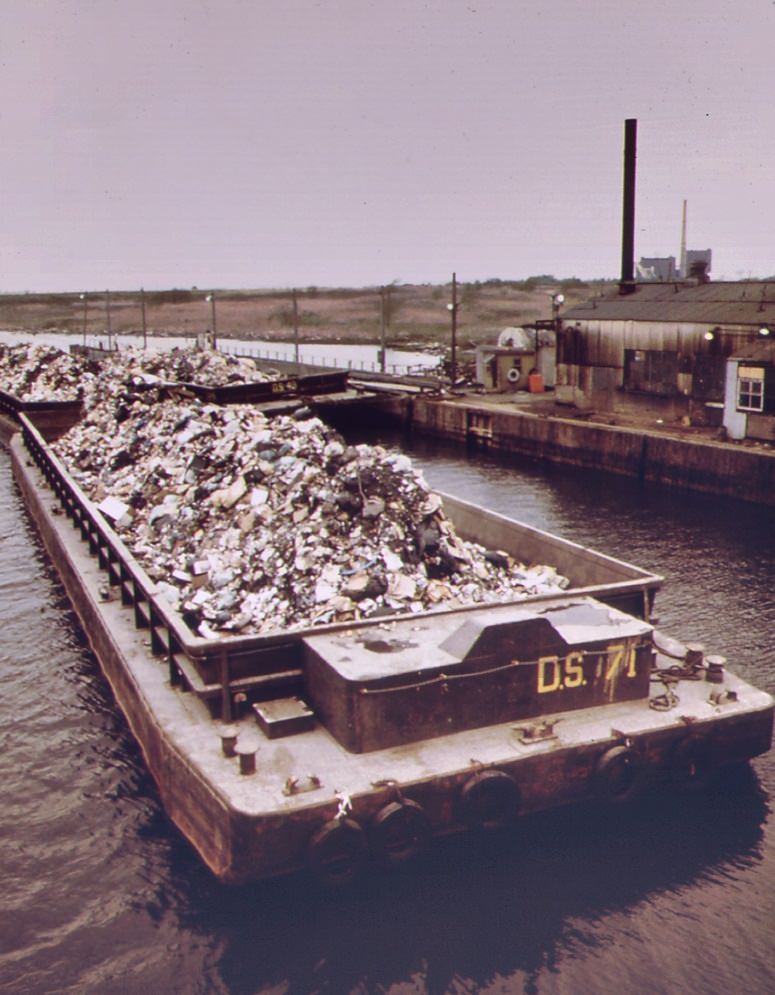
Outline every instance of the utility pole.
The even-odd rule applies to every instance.
[[[140,295],[143,339],[143,350],[147,349],[147,335],[146,312],[146,308],[144,290],[145,289],[141,288]]]
[[[80,294],[80,298],[83,302],[82,334],[83,347],[87,346],[86,345],[87,320],[88,298],[88,294],[85,292]]]
[[[212,348],[214,351],[217,347],[216,307],[216,296],[215,291],[211,291],[211,293],[206,296],[206,301],[211,303],[212,325]]]
[[[385,341],[383,347],[386,356],[387,341],[390,337],[390,332],[392,316],[392,285],[388,285],[386,288],[385,307]]]
[[[109,290],[106,290],[106,318],[107,330],[108,350],[112,349],[112,336],[111,319],[110,298],[110,294]]]
[[[388,290],[384,285],[380,289],[380,343],[379,358],[380,370],[383,374],[386,370],[386,329],[387,317],[386,313],[387,309],[386,303]]]
[[[452,273],[452,302],[447,306],[451,313],[451,362],[450,367],[451,379],[453,386],[457,378],[457,312],[459,306],[457,300],[457,288],[456,273]]]
[[[294,360],[298,367],[300,361],[299,344],[299,324],[298,311],[297,292],[295,288],[292,291],[293,328],[294,332]]]

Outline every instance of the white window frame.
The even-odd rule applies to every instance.
[[[764,367],[742,367],[738,367],[737,393],[737,410],[758,413],[764,412]]]

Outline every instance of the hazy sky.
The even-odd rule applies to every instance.
[[[770,0],[599,0],[433,0],[2,0],[0,43],[2,154],[0,161],[0,291],[162,288],[330,286],[432,281],[519,278],[538,273],[585,277],[618,276],[620,256],[624,119],[638,118],[637,256],[679,254],[682,200],[688,199],[688,248],[712,248],[714,279],[775,274],[775,4]]]

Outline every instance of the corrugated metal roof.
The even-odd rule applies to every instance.
[[[752,281],[748,282],[711,282],[704,284],[662,283],[637,283],[634,294],[620,295],[617,290],[564,311],[561,316],[564,322],[588,320],[654,321],[696,323],[713,325],[770,324],[775,328],[775,281]]]
[[[732,358],[750,360],[771,364],[775,364],[775,341],[771,338],[763,338],[754,342],[747,343],[735,349]]]

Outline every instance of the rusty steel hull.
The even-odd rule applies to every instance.
[[[361,835],[373,854],[385,859],[385,840],[378,835],[388,815],[411,802],[420,812],[429,838],[476,829],[469,797],[484,773],[505,775],[511,784],[504,812],[481,811],[483,825],[504,823],[520,815],[595,798],[605,805],[629,799],[629,789],[610,797],[600,770],[623,757],[622,750],[637,758],[639,788],[674,777],[681,744],[701,747],[703,764],[713,767],[745,761],[770,748],[774,699],[726,672],[721,695],[710,699],[717,687],[703,680],[682,683],[680,708],[657,711],[646,697],[566,710],[563,696],[569,694],[558,670],[541,671],[544,724],[514,719],[448,732],[442,726],[434,737],[353,753],[319,721],[289,735],[262,734],[250,709],[230,716],[240,738],[254,738],[256,773],[242,773],[242,758],[229,754],[209,697],[181,684],[171,648],[152,626],[139,624],[137,607],[118,596],[115,584],[107,596],[105,566],[70,522],[19,434],[9,442],[14,472],[27,506],[117,700],[141,748],[169,816],[217,877],[231,883],[295,872],[310,862],[310,846],[323,826],[348,826]],[[655,585],[643,576],[621,576],[625,609],[633,597],[647,615]],[[509,527],[506,519],[489,519],[489,528],[507,544]],[[592,575],[573,597],[606,593]],[[304,654],[299,667],[292,690],[304,694]],[[406,846],[392,853],[402,859],[412,847]],[[282,666],[288,646],[277,644]],[[573,544],[564,544],[564,555],[571,556]],[[473,518],[468,532],[477,534]]]

